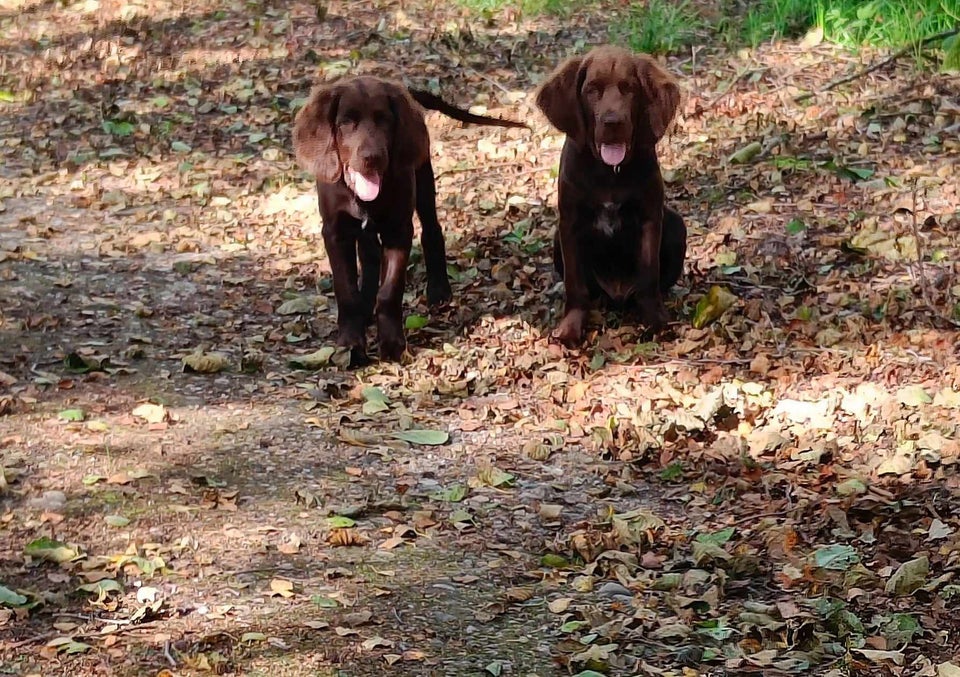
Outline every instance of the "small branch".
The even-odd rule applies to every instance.
[[[912,191],[912,202],[911,223],[916,245],[917,262],[918,278],[920,283],[922,299],[929,310],[933,310],[933,305],[930,300],[928,283],[925,274],[923,259],[923,251],[917,219],[917,180],[914,180]]]
[[[19,648],[27,645],[44,641],[55,637],[60,633],[54,632],[48,632],[39,635],[7,644],[4,645],[4,649],[11,650]]]
[[[171,654],[170,650],[171,648],[171,641],[167,640],[164,644],[163,653],[172,668],[177,668],[177,663]]]
[[[470,183],[484,178],[490,175],[490,172],[477,172],[453,184],[458,187],[462,187]],[[515,178],[526,175],[541,172],[548,171],[553,168],[549,166],[542,166],[523,170],[510,174],[508,178]],[[509,166],[516,165],[516,162],[509,162],[502,165],[487,165],[484,167],[497,166]]]
[[[917,43],[908,45],[898,50],[888,57],[877,62],[853,74],[832,81],[813,92],[804,93],[793,100],[798,103],[811,98],[818,94],[831,90],[841,85],[854,81],[880,69],[900,58],[911,51],[925,46],[930,43],[947,38],[960,33],[960,27],[926,37]]]
[[[436,173],[434,178],[439,178],[446,175],[463,172],[471,172],[483,169],[502,167],[516,166],[519,162],[515,160],[498,163],[486,163],[482,165],[473,165],[449,168]]]
[[[477,76],[498,88],[508,95],[512,94],[510,90],[491,77],[474,69],[464,65],[463,69]]]
[[[769,69],[767,67],[759,68],[751,66],[743,69],[733,78],[725,90],[713,98],[704,106],[704,110],[710,110],[715,106],[725,97],[732,92],[736,84],[745,77],[755,72],[762,72]]]
[[[461,64],[461,68],[465,71],[486,81],[508,95],[512,94],[510,90],[499,82],[491,77],[468,66]],[[444,53],[439,49],[432,45],[428,45],[428,49],[438,56],[449,59],[449,55]]]
[[[781,77],[782,83],[764,92],[764,94],[768,96],[778,92],[794,84],[793,79],[794,77],[805,70],[822,66],[825,62],[825,60],[820,60],[815,63],[803,65],[792,70]]]
[[[545,171],[550,171],[554,166],[540,166],[522,170],[511,175],[511,177],[514,177],[527,175]]]
[[[729,526],[739,527],[745,524],[752,522],[770,518],[786,518],[791,510],[796,508],[783,509],[783,510],[752,515],[748,515],[732,522]]]
[[[119,619],[102,618],[97,616],[66,612],[57,612],[56,617],[79,619],[88,622],[95,622],[107,625],[116,625],[121,626],[128,625],[141,624],[139,620]]]

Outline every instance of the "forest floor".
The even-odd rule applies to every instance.
[[[614,313],[598,313],[584,348],[572,352],[549,342],[563,291],[550,265],[560,137],[534,108],[530,92],[561,59],[605,41],[624,4],[613,2],[562,17],[501,13],[484,22],[447,2],[280,2],[3,0],[0,14],[0,674],[39,675],[737,675],[960,675],[960,616],[960,480],[958,476],[960,267],[960,100],[955,77],[918,72],[909,58],[823,92],[814,91],[883,55],[791,41],[738,51],[711,45],[665,61],[685,92],[679,120],[660,150],[669,196],[690,225],[687,271],[668,301],[674,323],[654,338]],[[296,360],[334,343],[335,308],[312,182],[293,164],[289,124],[313,82],[348,72],[386,75],[439,91],[451,102],[530,122],[532,131],[463,126],[432,112],[428,118],[455,301],[439,313],[426,309],[422,261],[415,260],[405,302],[410,352],[401,364],[303,370]],[[705,328],[691,326],[697,304],[715,285],[732,295],[733,305]]]

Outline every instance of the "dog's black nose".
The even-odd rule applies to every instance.
[[[383,160],[383,153],[377,149],[361,148],[358,152],[359,159],[366,163],[375,164]]]
[[[625,119],[621,113],[613,111],[602,113],[599,119],[601,123],[608,126],[619,126],[625,123]]]

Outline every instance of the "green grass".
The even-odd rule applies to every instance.
[[[614,30],[623,33],[618,37],[635,51],[653,54],[675,52],[695,44],[697,40],[697,35],[705,26],[705,21],[688,0],[675,1],[669,0],[649,0],[643,4],[633,4],[621,29]]]
[[[564,15],[582,3],[577,0],[457,0],[457,3],[489,21],[493,21],[496,15],[505,9],[509,8],[517,10],[521,16],[534,16],[542,14]]]
[[[752,47],[771,40],[796,37],[802,35],[811,27],[813,16],[812,6],[816,3],[807,0],[771,0],[750,6],[743,18],[743,40]]]
[[[768,42],[786,39],[798,39],[813,27],[822,27],[825,40],[853,49],[865,46],[896,48],[914,45],[919,59],[924,38],[960,27],[960,0],[719,0],[712,3],[699,0],[642,0],[630,3],[625,15],[611,21],[611,40],[628,46],[635,51],[654,54],[677,53],[708,41],[718,40],[732,48],[755,47]],[[563,16],[587,4],[586,0],[455,0],[462,6],[492,23],[503,10],[514,9],[521,17],[548,14]],[[942,45],[949,54],[946,60],[955,68],[960,68],[960,39]]]
[[[734,48],[745,46],[755,47],[770,41],[799,38],[816,25],[822,28],[825,40],[852,48],[867,46],[894,48],[917,44],[918,54],[923,38],[960,26],[960,0],[723,0],[715,5],[692,4],[690,0],[647,0],[631,4],[626,16],[613,30],[612,38],[638,51],[650,53],[666,53],[683,51],[708,39],[719,39]]]
[[[902,47],[912,44],[916,45],[926,37],[960,26],[960,0],[871,0],[867,2],[856,2],[852,0],[833,2],[817,0],[815,22],[824,28],[824,39],[850,47],[865,45],[889,47]]]

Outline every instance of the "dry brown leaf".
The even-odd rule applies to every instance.
[[[363,545],[369,541],[367,537],[356,530],[352,528],[339,528],[331,530],[327,538],[328,543],[335,546],[344,546]]]
[[[505,595],[508,600],[515,602],[522,602],[531,599],[534,595],[534,589],[529,587],[520,587],[517,586],[506,589]]]
[[[270,583],[271,595],[287,598],[294,596],[294,584],[290,581],[283,579],[273,579]]]
[[[282,553],[291,555],[299,552],[301,547],[301,542],[299,536],[296,534],[291,534],[288,539],[277,546],[278,551]]]

